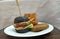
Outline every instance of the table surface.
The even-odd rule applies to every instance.
[[[60,30],[59,30],[55,28],[53,28],[55,29],[51,32],[45,35],[33,37],[15,37],[9,36],[5,34],[4,33],[4,29],[0,30],[0,39],[60,39]]]

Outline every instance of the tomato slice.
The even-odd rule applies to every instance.
[[[21,25],[17,25],[16,28],[21,28],[19,27],[25,28],[25,26]]]

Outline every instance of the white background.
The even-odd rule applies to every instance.
[[[26,13],[26,12],[36,12],[37,13],[37,18],[39,21],[43,21],[49,23],[55,26],[55,27],[57,27],[58,29],[60,29],[60,0],[38,0],[38,2],[36,1],[34,2],[29,1],[27,2],[27,0],[26,1],[20,1],[20,4],[22,9],[22,14]],[[5,0],[5,1],[0,1],[0,15],[1,17],[0,18],[1,21],[0,21],[0,23],[2,26],[6,27],[6,26],[13,24],[14,19],[16,16],[19,16],[18,9],[16,5],[15,0],[11,1],[8,2],[8,0]],[[5,25],[5,23],[10,22],[8,24]],[[28,4],[29,2],[30,4]],[[22,8],[23,5],[23,8]],[[28,6],[28,9],[27,6]],[[34,7],[34,6],[36,6]],[[3,18],[1,19],[1,18]],[[34,1],[34,0],[33,0]],[[32,6],[31,6],[32,5]],[[3,17],[2,17],[3,16]]]

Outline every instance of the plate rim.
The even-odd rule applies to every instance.
[[[48,32],[44,33],[40,35],[36,35],[30,36],[14,36],[6,33],[5,30],[9,27],[14,26],[12,25],[11,25],[5,28],[4,31],[5,34],[10,36],[17,37],[32,37],[44,35],[49,33],[53,31],[54,29],[53,25],[49,24],[47,25],[51,25],[52,29]],[[40,23],[46,23],[44,22],[37,22]],[[48,26],[47,30],[49,28]]]

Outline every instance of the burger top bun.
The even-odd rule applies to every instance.
[[[16,17],[14,21],[14,23],[26,22],[30,20],[26,17]]]

